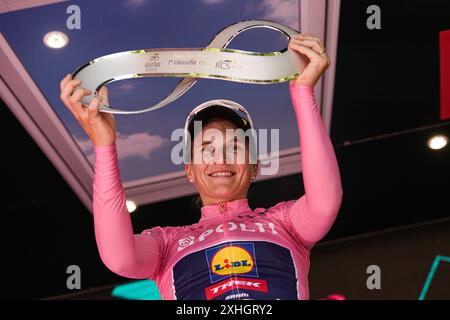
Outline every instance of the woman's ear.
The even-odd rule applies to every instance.
[[[185,169],[186,175],[188,179],[191,183],[194,183],[194,179],[192,169],[191,164],[185,164]]]

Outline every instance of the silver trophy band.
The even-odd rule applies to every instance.
[[[286,48],[280,51],[268,52],[253,52],[226,48],[236,36],[245,31],[254,28],[270,28],[286,35],[288,40],[295,34],[300,33],[289,27],[268,20],[245,20],[229,26],[220,31],[206,48],[167,48],[145,49],[115,53],[97,58],[78,68],[73,74],[73,79],[80,79],[84,88],[91,90],[92,94],[84,97],[81,101],[83,105],[88,105],[97,94],[101,88],[109,83],[126,79],[146,77],[183,77],[170,94],[156,104],[134,110],[122,110],[103,104],[99,107],[99,111],[118,114],[139,114],[160,108],[174,101],[190,89],[196,82],[198,78],[207,78],[254,84],[268,84],[285,82],[294,79],[304,68],[308,62]]]

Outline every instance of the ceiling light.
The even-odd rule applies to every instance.
[[[137,206],[135,202],[131,200],[126,200],[126,205],[129,212],[130,213],[134,212],[137,208]]]
[[[55,49],[59,49],[64,47],[68,44],[69,40],[66,34],[63,33],[58,31],[51,31],[44,36],[43,40],[45,45],[50,48]]]
[[[427,144],[430,149],[436,150],[444,148],[447,144],[448,142],[448,138],[444,135],[437,135],[435,136],[434,136],[429,139]]]

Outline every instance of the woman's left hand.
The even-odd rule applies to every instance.
[[[290,81],[296,84],[310,86],[314,86],[318,80],[328,67],[330,66],[331,62],[327,55],[323,44],[320,39],[306,34],[296,34],[290,39],[288,48],[294,51],[298,54],[304,54],[309,60],[309,62],[303,71],[296,78]]]

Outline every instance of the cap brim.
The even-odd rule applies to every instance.
[[[227,107],[222,106],[218,105],[213,105],[209,107],[202,110],[196,114],[190,121],[188,126],[188,130],[192,138],[194,133],[194,121],[202,121],[202,126],[206,122],[214,118],[223,118],[228,120],[235,124],[237,128],[243,129],[244,131],[251,128],[249,121],[239,116],[239,114]]]

